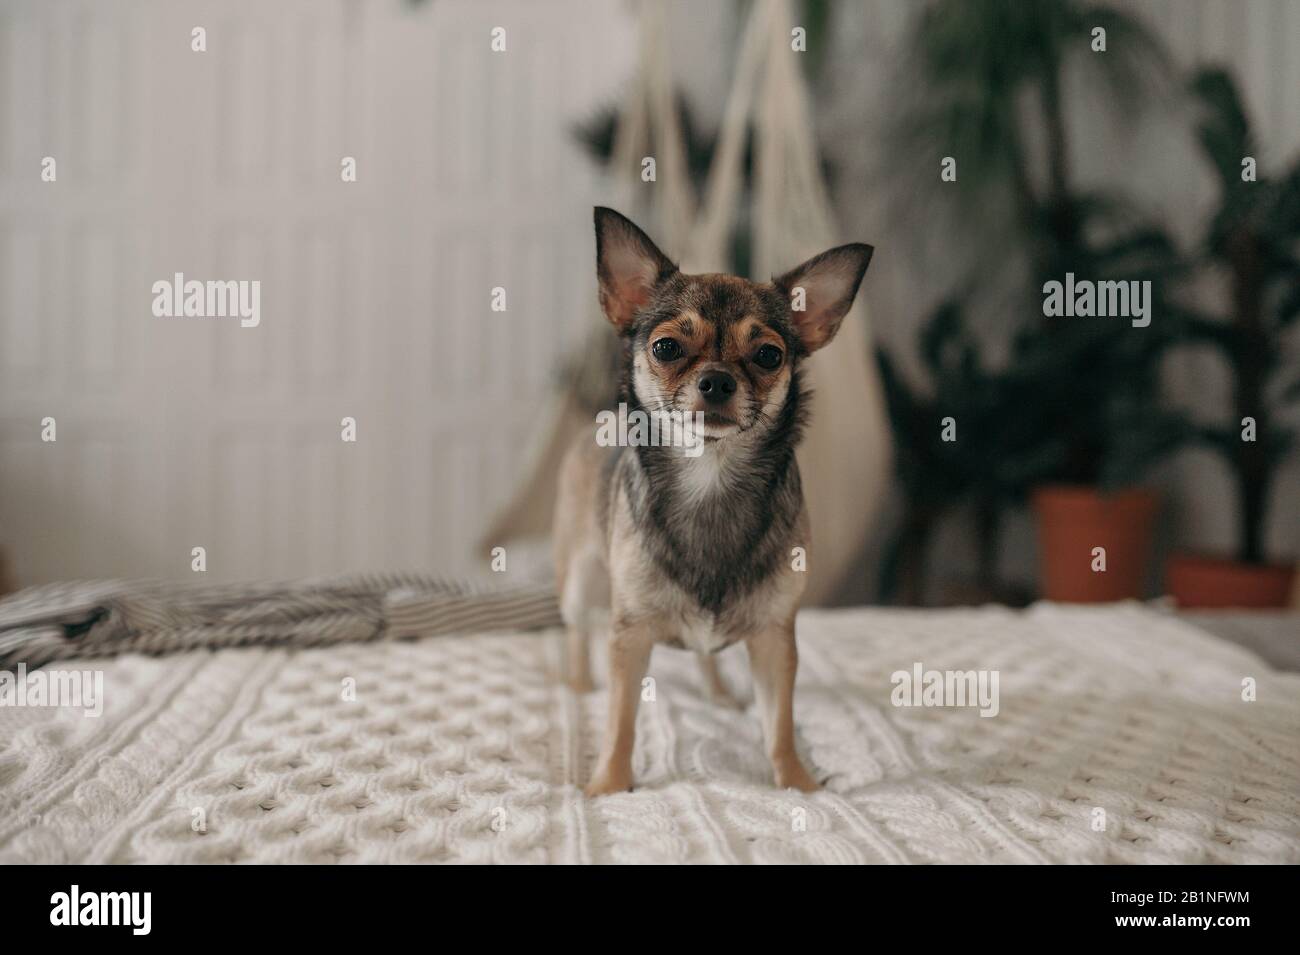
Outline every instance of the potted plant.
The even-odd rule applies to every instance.
[[[1076,602],[1099,602],[1141,597],[1146,587],[1153,529],[1159,501],[1154,490],[1140,484],[1153,465],[1185,441],[1188,426],[1182,416],[1160,406],[1159,364],[1174,334],[1169,321],[1136,328],[1123,319],[1054,319],[1045,329],[1021,332],[1014,341],[1005,390],[1024,436],[1022,448],[1032,452],[1038,470],[1028,469],[1029,495],[1039,532],[1041,591],[1048,599]],[[1072,248],[1062,247],[1075,274],[1113,281],[1151,281],[1153,313],[1166,313],[1163,290],[1179,268],[1174,247],[1156,230],[1140,230],[1101,245],[1084,241]]]
[[[899,143],[922,158],[909,166],[937,170],[943,156],[955,157],[960,172],[942,195],[951,198],[957,226],[974,222],[998,261],[977,263],[987,277],[1007,273],[1023,276],[1001,311],[1021,317],[1012,329],[1008,365],[997,375],[1003,429],[998,445],[1003,460],[1017,461],[1015,482],[1000,499],[1031,498],[1039,524],[1043,594],[1058,600],[1109,600],[1141,595],[1157,499],[1138,484],[1148,468],[1186,435],[1181,417],[1159,407],[1158,366],[1174,331],[1168,321],[1135,328],[1124,318],[1049,318],[1043,313],[1046,284],[1073,276],[1088,281],[1151,281],[1151,314],[1164,315],[1167,286],[1180,267],[1177,252],[1162,230],[1144,222],[1120,196],[1079,190],[1074,183],[1062,92],[1066,64],[1079,56],[1118,88],[1129,106],[1168,73],[1167,61],[1157,42],[1137,21],[1116,9],[1068,0],[966,2],[941,0],[921,14],[914,44],[915,98],[904,114]],[[1089,56],[1088,47],[1100,26],[1109,42],[1105,56]],[[1005,234],[1008,241],[989,242],[990,233]]]
[[[1275,179],[1252,168],[1258,147],[1232,78],[1222,69],[1203,69],[1194,76],[1190,88],[1202,109],[1197,138],[1219,184],[1219,205],[1199,246],[1202,263],[1227,273],[1230,295],[1227,315],[1209,315],[1186,309],[1186,340],[1215,346],[1231,369],[1233,404],[1229,420],[1196,425],[1195,438],[1222,456],[1232,471],[1237,497],[1237,549],[1231,557],[1175,553],[1166,567],[1167,588],[1181,607],[1256,607],[1285,606],[1295,565],[1267,562],[1264,541],[1270,495],[1279,469],[1295,444],[1295,430],[1284,425],[1280,411],[1300,398],[1300,372],[1286,360],[1284,337],[1300,313],[1300,161]]]

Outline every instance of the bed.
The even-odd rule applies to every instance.
[[[724,674],[749,707],[746,713],[709,703],[690,654],[661,647],[651,661],[656,693],[639,711],[635,791],[588,802],[579,790],[595,758],[606,707],[603,690],[579,698],[558,684],[560,631],[465,633],[309,647],[256,646],[51,662],[49,672],[91,667],[103,672],[105,708],[97,719],[66,708],[0,707],[0,863],[1300,863],[1300,675],[1276,670],[1259,657],[1166,613],[1135,604],[1086,609],[1041,604],[1024,611],[989,608],[936,611],[857,609],[802,612],[796,714],[802,752],[825,790],[809,795],[772,788],[739,648],[720,656]],[[925,670],[998,671],[998,715],[982,717],[977,706],[895,706],[895,672]]]

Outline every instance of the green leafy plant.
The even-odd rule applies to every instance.
[[[1086,69],[1114,92],[1118,121],[1130,120],[1140,103],[1165,96],[1172,70],[1162,47],[1137,19],[1109,6],[1070,0],[937,0],[917,16],[903,89],[908,91],[893,125],[890,154],[909,156],[898,174],[915,178],[900,190],[908,216],[921,215],[978,250],[968,271],[952,276],[954,287],[969,291],[938,309],[917,340],[929,382],[918,388],[903,380],[887,355],[879,356],[900,453],[898,467],[907,516],[886,560],[885,587],[914,600],[925,547],[938,516],[955,507],[970,508],[980,545],[976,581],[989,596],[1006,590],[996,579],[996,546],[1003,514],[1041,484],[1063,482],[1111,488],[1133,483],[1189,434],[1184,416],[1161,406],[1159,365],[1178,334],[1178,322],[1159,320],[1137,329],[1121,318],[1048,318],[1043,315],[1043,286],[1072,272],[1078,280],[1151,281],[1153,315],[1169,314],[1168,291],[1187,266],[1165,231],[1119,192],[1080,189],[1075,180],[1063,89],[1067,69]],[[958,441],[941,445],[937,421],[946,414],[956,418]],[[936,189],[935,179],[945,157],[956,158],[958,177]],[[1105,31],[1106,53],[1093,53],[1097,27]]]
[[[1159,364],[1175,334],[1171,323],[1157,322],[1136,330],[1120,319],[1043,318],[1043,284],[1074,272],[1077,280],[1152,281],[1154,314],[1165,312],[1167,289],[1184,266],[1171,239],[1119,193],[1078,189],[1074,182],[1062,89],[1066,66],[1079,60],[1122,94],[1127,107],[1163,91],[1170,66],[1160,45],[1139,21],[1111,7],[1068,0],[939,0],[920,15],[912,43],[916,80],[911,101],[894,129],[900,148],[919,158],[908,166],[925,170],[930,192],[944,198],[954,231],[972,231],[988,254],[962,282],[984,282],[1007,272],[1020,276],[994,322],[973,320],[989,337],[1008,336],[1010,358],[998,390],[1005,400],[1004,423],[1021,431],[1023,440],[1011,450],[1025,459],[1015,472],[1031,484],[1053,481],[1109,486],[1131,483],[1186,435],[1181,418],[1159,406]],[[958,158],[958,180],[934,191],[933,178],[943,156]],[[1105,55],[1090,51],[1096,28],[1106,30]],[[1022,485],[996,497],[1015,498],[1026,489]]]
[[[1300,160],[1274,178],[1256,172],[1256,181],[1245,181],[1242,161],[1257,154],[1257,144],[1235,84],[1225,70],[1209,67],[1196,72],[1189,87],[1201,109],[1197,135],[1205,157],[1216,174],[1220,201],[1199,244],[1198,263],[1227,272],[1230,293],[1228,313],[1217,316],[1185,308],[1185,341],[1215,345],[1229,365],[1233,379],[1233,418],[1225,423],[1196,425],[1196,437],[1222,455],[1233,471],[1239,502],[1238,560],[1250,563],[1262,563],[1269,494],[1280,465],[1296,443],[1296,430],[1282,423],[1284,407],[1300,399],[1300,370],[1286,351],[1286,337],[1300,313]],[[1254,440],[1243,440],[1244,420],[1254,420]]]
[[[1003,388],[1009,416],[1015,416],[1024,441],[1007,451],[1031,457],[1022,470],[1029,486],[1051,482],[1082,484],[1113,490],[1137,482],[1163,456],[1175,450],[1187,437],[1190,429],[1183,415],[1162,405],[1159,365],[1179,333],[1166,292],[1185,268],[1171,242],[1157,230],[1141,228],[1104,243],[1083,242],[1071,249],[1060,248],[1061,268],[1040,274],[1043,281],[1061,278],[1068,270],[1081,279],[1152,282],[1151,312],[1161,318],[1145,328],[1131,328],[1124,319],[1054,318],[1021,328],[1014,336]]]

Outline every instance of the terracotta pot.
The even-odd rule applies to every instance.
[[[1288,606],[1294,565],[1256,565],[1231,560],[1186,554],[1174,554],[1168,561],[1166,567],[1166,589],[1180,608],[1274,608]]]
[[[1037,489],[1031,497],[1037,520],[1043,597],[1054,601],[1092,603],[1143,597],[1154,521],[1158,503],[1155,493],[1142,489],[1130,489],[1107,495],[1089,486],[1052,485]],[[1104,548],[1104,571],[1093,567],[1101,562],[1093,549]]]

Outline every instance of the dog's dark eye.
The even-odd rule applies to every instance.
[[[655,358],[662,362],[674,361],[682,356],[682,348],[678,342],[670,338],[661,338],[653,343],[652,350]]]
[[[756,353],[753,360],[759,367],[770,371],[779,367],[783,357],[782,351],[774,345],[764,344]]]

